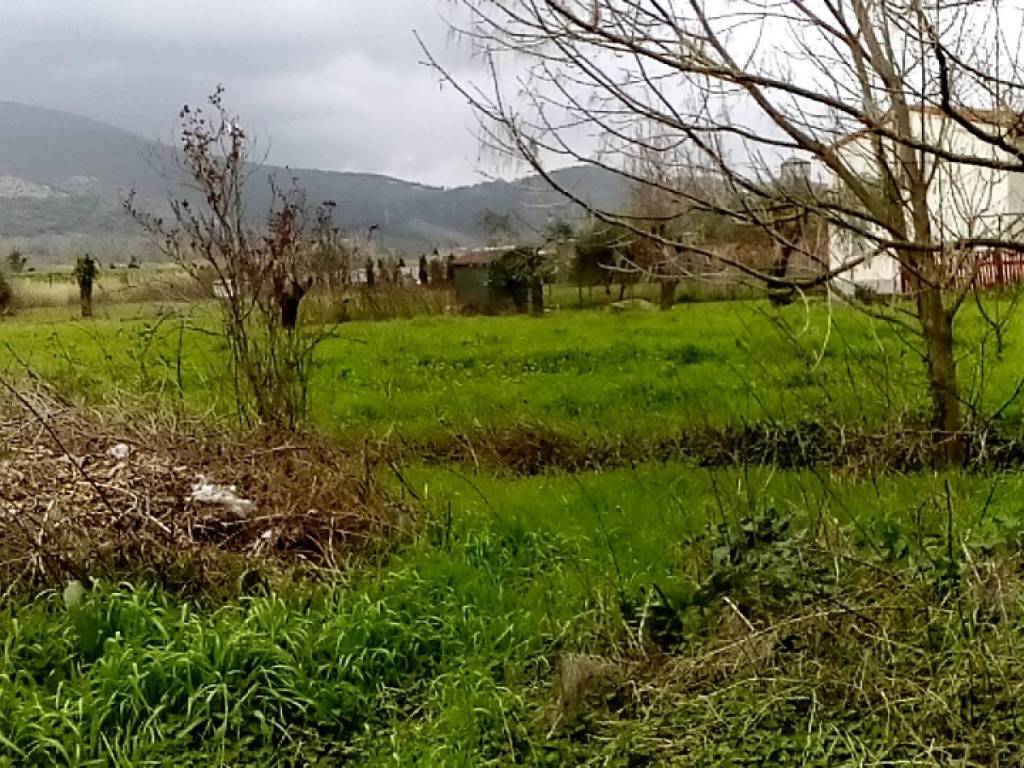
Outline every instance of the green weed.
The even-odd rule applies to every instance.
[[[858,483],[806,473],[716,472],[662,466],[630,471],[509,480],[423,468],[407,476],[430,516],[421,536],[387,562],[338,584],[233,600],[218,608],[197,606],[147,588],[103,584],[67,600],[53,593],[0,615],[0,757],[18,765],[297,765],[312,764],[413,765],[714,764],[744,757],[751,764],[826,764],[863,759],[920,759],[929,745],[914,742],[915,728],[932,735],[931,748],[949,757],[980,748],[986,721],[1000,734],[1015,723],[1010,695],[1020,680],[1012,663],[1024,621],[1008,556],[1019,533],[1018,478],[884,478]],[[575,690],[572,710],[559,679],[587,662],[595,659]],[[907,720],[894,720],[897,693],[908,702]],[[1013,745],[976,754],[1012,756]]]

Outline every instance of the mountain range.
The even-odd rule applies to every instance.
[[[133,188],[145,205],[160,206],[177,183],[167,172],[173,152],[166,145],[78,115],[10,102],[0,102],[0,239],[28,239],[58,236],[115,238],[139,236],[138,226],[121,210],[121,200]],[[375,174],[287,168],[267,165],[251,176],[252,209],[262,210],[269,198],[267,177],[294,178],[312,204],[332,199],[336,204],[336,222],[345,230],[358,232],[375,225],[383,244],[406,252],[482,243],[487,238],[481,222],[486,212],[507,213],[520,238],[528,239],[554,218],[577,219],[583,213],[537,176],[514,181],[491,181],[455,188],[434,187]],[[612,207],[625,199],[626,187],[619,177],[596,167],[578,166],[555,171],[558,182],[595,206]]]

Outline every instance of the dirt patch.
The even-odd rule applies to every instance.
[[[628,467],[651,461],[689,461],[703,467],[728,467],[766,465],[789,469],[825,467],[851,473],[878,471],[911,472],[932,468],[937,445],[944,439],[961,440],[965,446],[966,468],[979,471],[1006,470],[1024,466],[1024,443],[1017,437],[992,430],[964,433],[947,439],[923,425],[898,425],[874,430],[815,422],[786,425],[757,422],[743,425],[681,429],[676,435],[575,437],[537,424],[523,424],[503,429],[456,433],[420,442],[393,441],[378,448],[381,455],[400,462],[460,463],[527,477],[551,471],[572,472]]]
[[[86,412],[39,393],[0,398],[0,593],[14,589],[52,586],[70,578],[82,580],[146,575],[176,589],[202,590],[232,582],[250,572],[297,570],[310,573],[339,569],[352,558],[375,548],[403,519],[403,510],[376,487],[368,460],[315,437],[259,433],[240,436],[206,430],[195,424],[146,424],[136,417],[129,423],[106,414]]]

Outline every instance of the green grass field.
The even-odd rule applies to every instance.
[[[430,513],[419,534],[384,565],[354,573],[349,583],[271,597],[248,597],[208,610],[147,589],[105,585],[69,609],[54,594],[0,617],[5,649],[0,664],[0,745],[13,765],[218,765],[303,764],[304,759],[350,760],[357,765],[633,765],[637,755],[665,759],[651,732],[668,713],[618,714],[581,741],[581,722],[558,722],[557,665],[572,654],[588,654],[628,665],[624,647],[635,611],[655,623],[665,609],[652,589],[679,595],[695,576],[684,556],[708,525],[775,509],[801,527],[837,518],[875,547],[892,547],[896,536],[915,552],[914,536],[943,528],[946,502],[933,478],[891,478],[851,483],[805,474],[706,472],[670,465],[627,471],[512,481],[435,469],[417,469],[410,475]],[[952,478],[956,531],[979,543],[1020,530],[1018,477],[997,481]],[[821,700],[818,726],[836,727],[838,732],[809,734],[801,747],[811,756],[842,748],[843,701]],[[681,739],[680,764],[714,765],[722,745]],[[863,743],[867,755],[899,755],[904,734],[899,727]],[[765,751],[785,742],[771,721],[753,724],[745,739]],[[706,712],[687,727],[713,730],[735,714]],[[709,629],[679,631],[684,647]],[[920,500],[930,501],[922,522]]]
[[[675,626],[661,595],[683,595],[697,583],[701,533],[727,519],[735,524],[771,510],[800,528],[836,518],[863,540],[872,560],[927,586],[938,578],[915,559],[930,552],[915,537],[945,526],[947,498],[933,478],[885,478],[851,483],[804,474],[703,472],[677,464],[636,470],[512,481],[423,468],[409,475],[430,513],[420,532],[380,567],[361,570],[345,583],[278,595],[241,598],[215,609],[204,609],[143,587],[106,584],[69,609],[57,594],[5,612],[0,620],[5,649],[0,664],[0,745],[12,765],[302,765],[306,760],[371,765],[636,765],[638,760],[709,766],[731,754],[758,765],[793,748],[812,764],[828,764],[829,754],[851,756],[850,736],[879,764],[904,753],[911,723],[884,724],[884,692],[852,696],[821,690],[814,722],[799,710],[760,720],[743,687],[758,685],[750,670],[740,669],[722,695],[720,712],[699,701],[690,721],[672,721],[685,685],[677,690],[665,669],[629,640],[641,617],[660,629],[657,641],[681,656],[722,630],[710,617]],[[951,477],[955,533],[978,545],[1021,532],[1019,478],[991,480]],[[666,676],[664,692],[642,705],[588,698],[589,713],[573,712],[574,702],[559,701],[559,665],[573,658],[605,660],[622,674]],[[971,641],[969,626],[928,639],[926,622],[910,636],[896,625],[888,662],[890,672],[933,643],[939,668],[943,654],[961,654]],[[993,665],[1021,642],[999,630],[990,636]],[[809,696],[817,683],[807,669],[789,684]],[[1008,697],[1020,681],[1020,673],[992,684]],[[847,731],[850,706],[863,707],[861,728]],[[978,738],[968,727],[952,724],[949,740]],[[936,674],[936,686],[955,683],[956,668]],[[666,729],[678,728],[678,746],[663,743]],[[638,652],[654,669],[633,671]],[[835,673],[856,676],[863,660]],[[774,564],[771,578],[786,578],[788,571]],[[730,732],[746,746],[716,739]],[[1012,616],[1024,609],[1014,598]]]
[[[311,388],[313,421],[323,429],[340,435],[398,433],[412,439],[458,430],[493,429],[525,422],[572,434],[599,435],[667,434],[691,426],[732,424],[770,419],[788,423],[828,419],[855,424],[923,418],[929,403],[913,341],[889,325],[870,321],[858,312],[815,304],[776,311],[757,301],[680,305],[669,313],[560,312],[544,319],[427,317],[387,322],[342,324],[321,349]],[[160,318],[131,305],[116,305],[97,321],[67,322],[67,313],[37,313],[0,323],[0,368],[15,372],[25,366],[71,393],[101,399],[115,389],[184,401],[196,410],[231,409],[217,394],[229,395],[218,339],[210,335],[211,317],[200,311],[184,312],[171,305]],[[1021,333],[1020,323],[1009,329],[1004,360],[990,355],[982,378],[974,354],[964,354],[960,370],[967,391],[984,380],[983,401],[993,408],[1010,397],[1020,375],[1014,356]],[[966,339],[981,334],[977,318],[967,312],[961,323]],[[1019,419],[1022,410],[1015,402],[1004,413],[1011,423]]]
[[[381,466],[381,481],[414,512],[412,524],[381,552],[323,584],[291,584],[272,594],[240,585],[237,595],[192,601],[146,584],[100,584],[81,597],[52,592],[4,601],[0,612],[0,765],[339,765],[383,766],[580,765],[1011,765],[1024,759],[1017,734],[1024,630],[1022,481],[1016,474],[845,472],[815,466],[799,471],[756,465],[713,469],[682,461],[632,461],[614,469],[521,476],[493,467],[411,460],[396,471]],[[539,319],[431,317],[341,325],[321,350],[311,392],[315,426],[346,444],[398,435],[413,446],[463,434],[542,428],[579,440],[625,440],[721,425],[816,422],[869,427],[924,418],[928,403],[918,360],[894,327],[821,302],[776,311],[757,301],[681,305],[667,313],[565,311]],[[220,345],[203,310],[128,304],[102,310],[93,322],[68,321],[65,310],[42,309],[0,322],[0,367],[15,377],[29,370],[85,403],[116,403],[230,414]],[[968,391],[984,378],[983,403],[1001,405],[1017,387],[1022,326],[1010,326],[1002,359],[964,344],[960,370]],[[969,311],[962,322],[966,340],[978,339],[982,325]],[[1006,430],[1018,429],[1022,410],[1011,403],[1002,420]]]

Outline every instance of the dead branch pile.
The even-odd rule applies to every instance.
[[[81,410],[39,392],[0,397],[0,592],[56,585],[67,579],[118,578],[143,574],[177,589],[199,590],[230,582],[251,569],[318,571],[335,568],[382,539],[399,520],[400,509],[375,489],[368,461],[310,437],[287,441],[278,434],[227,435],[191,426],[130,423]]]

